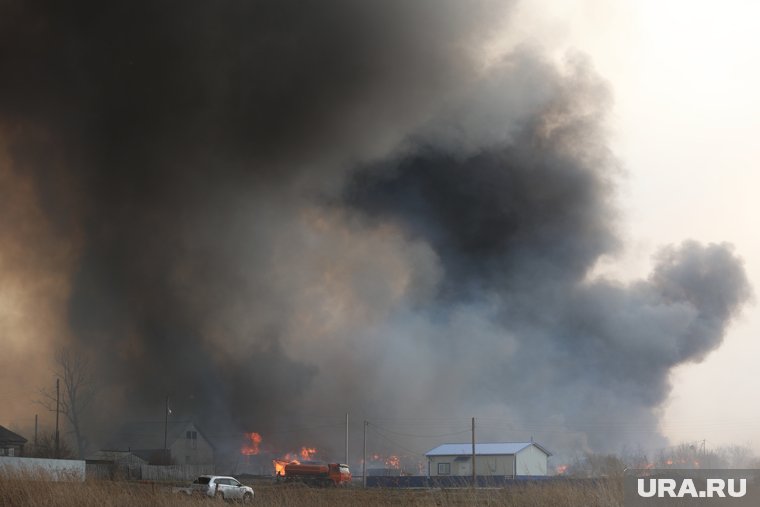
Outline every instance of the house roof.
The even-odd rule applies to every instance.
[[[28,440],[23,437],[13,432],[2,426],[0,426],[0,442],[8,444],[25,444]]]
[[[108,442],[106,448],[112,450],[127,450],[164,449],[164,441],[165,421],[151,421],[149,422],[136,422],[123,424]],[[179,439],[184,439],[186,431],[190,430],[197,431],[207,442],[208,440],[192,421],[171,421],[166,426],[166,443],[168,448]]]
[[[548,456],[553,455],[546,448],[534,442],[510,442],[506,443],[475,443],[475,455],[511,455],[516,454],[532,445],[536,447]],[[425,456],[470,456],[472,453],[472,443],[452,443],[441,445],[427,452]]]

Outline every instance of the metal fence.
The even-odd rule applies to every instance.
[[[421,476],[368,476],[366,479],[367,487],[386,488],[459,488],[472,486],[472,476],[437,476],[433,477]],[[476,483],[478,487],[506,487],[516,484],[523,484],[529,482],[546,482],[560,480],[567,480],[546,476],[520,476],[516,477],[494,476],[476,476]]]

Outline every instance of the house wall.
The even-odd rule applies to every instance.
[[[20,457],[24,456],[24,444],[19,444],[4,442],[0,442],[0,456]]]
[[[482,456],[476,456],[476,475],[483,476],[510,476],[514,475],[514,455],[484,455]]]
[[[533,444],[517,453],[517,475],[528,476],[543,476],[547,475],[548,456]]]
[[[179,438],[170,446],[171,457],[176,465],[205,465],[214,463],[214,457],[213,448],[210,444],[193,425],[189,425]],[[197,439],[193,440],[186,438],[186,431],[197,431]]]
[[[483,476],[512,476],[514,473],[514,455],[479,455],[475,457],[476,469],[476,475]],[[471,457],[466,457],[466,459],[457,461],[457,456],[434,456],[428,458],[429,462],[429,476],[443,475],[438,473],[438,463],[449,463],[450,473],[445,475],[452,476],[472,476]]]

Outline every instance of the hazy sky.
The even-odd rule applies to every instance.
[[[756,139],[760,128],[760,69],[760,36],[756,28],[760,3],[736,0],[719,3],[687,0],[610,2],[602,0],[569,0],[538,3],[524,2],[513,25],[517,32],[554,53],[559,60],[572,50],[589,55],[595,68],[610,83],[614,96],[612,145],[626,172],[619,189],[624,215],[621,221],[626,241],[624,256],[599,267],[600,272],[626,279],[647,273],[651,255],[660,246],[689,237],[705,242],[730,242],[743,260],[754,289],[760,286],[760,202],[757,198],[760,145]],[[673,391],[663,413],[662,431],[674,441],[707,439],[707,445],[748,443],[760,451],[760,409],[754,401],[760,380],[757,364],[760,353],[760,308],[753,302],[732,326],[722,347],[701,363],[679,367],[672,376]]]

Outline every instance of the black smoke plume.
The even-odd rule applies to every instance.
[[[700,245],[690,241],[661,251],[650,278],[626,285],[593,277],[595,263],[619,249],[615,192],[619,168],[606,147],[605,120],[611,101],[608,88],[580,56],[558,67],[531,47],[517,47],[494,63],[483,52],[509,14],[510,2],[450,2],[260,1],[174,2],[0,2],[0,130],[9,186],[31,181],[34,191],[21,208],[44,214],[47,233],[24,239],[23,247],[38,252],[65,244],[73,260],[56,269],[67,271],[66,312],[51,341],[76,345],[98,365],[110,421],[160,419],[165,395],[170,394],[175,414],[195,418],[214,436],[268,430],[283,448],[309,442],[339,446],[340,436],[322,434],[309,422],[347,411],[367,417],[427,417],[485,415],[505,421],[494,439],[539,438],[559,448],[611,449],[623,442],[657,442],[657,410],[669,392],[668,374],[675,365],[700,360],[720,345],[727,326],[751,292],[741,263],[727,245]],[[3,241],[19,239],[26,222],[5,218]],[[306,427],[300,435],[276,433],[282,427]]]

